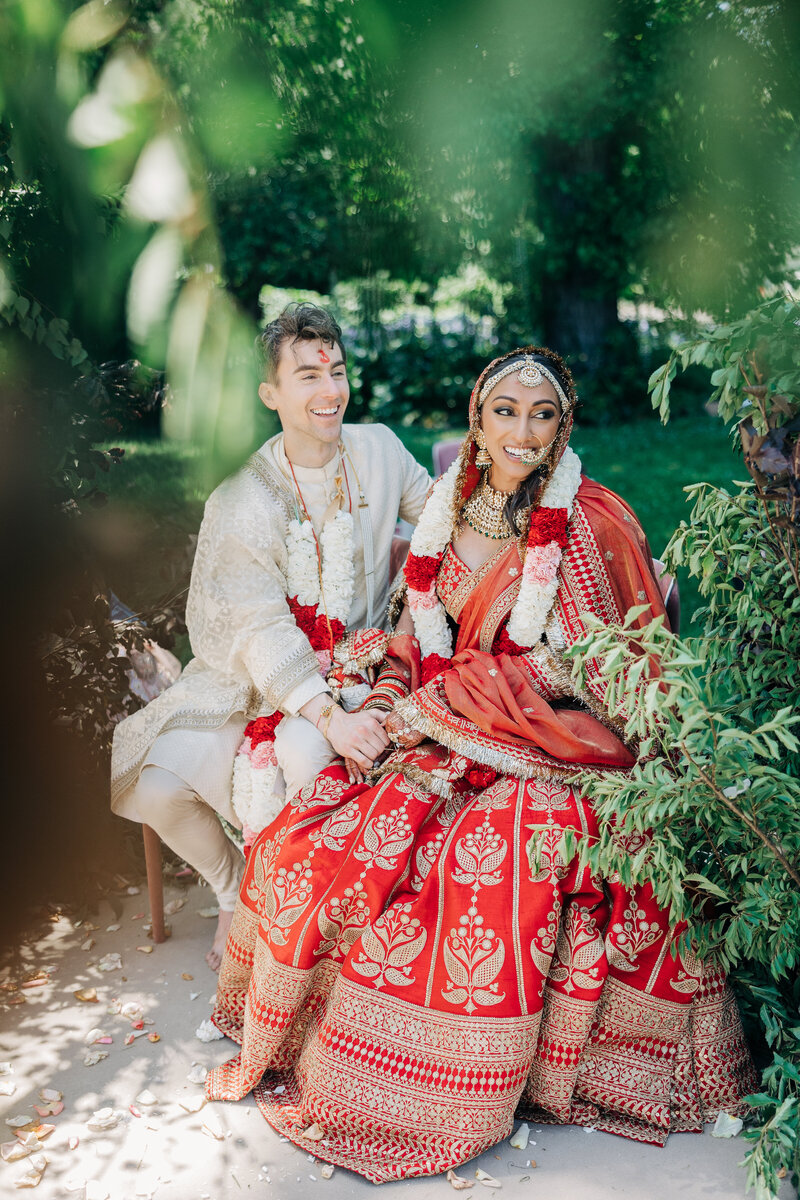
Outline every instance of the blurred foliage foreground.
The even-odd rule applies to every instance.
[[[732,491],[700,484],[690,489],[695,503],[691,518],[675,532],[665,557],[672,567],[687,565],[705,600],[702,634],[682,640],[666,632],[658,618],[643,630],[597,628],[579,649],[574,668],[579,678],[584,654],[604,661],[608,709],[643,746],[643,758],[628,777],[596,779],[589,786],[604,832],[597,843],[579,850],[601,874],[617,870],[625,884],[650,881],[661,904],[670,906],[675,920],[688,922],[684,943],[696,953],[716,955],[732,973],[756,1049],[769,1057],[759,1094],[750,1098],[753,1121],[748,1129],[747,1176],[759,1200],[772,1198],[789,1172],[796,1187],[800,1170],[800,687],[800,341],[800,305],[780,299],[681,348],[650,378],[653,400],[667,419],[671,380],[692,361],[712,367],[720,415],[737,428],[749,477]]]

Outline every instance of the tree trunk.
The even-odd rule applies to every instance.
[[[607,357],[607,350],[618,324],[616,295],[610,294],[597,296],[587,292],[581,279],[554,285],[549,298],[544,301],[543,326],[546,342],[592,377],[602,370]]]
[[[536,220],[544,236],[538,266],[541,311],[538,323],[548,344],[570,359],[583,374],[596,375],[603,367],[613,335],[618,328],[617,305],[626,256],[619,234],[615,237],[616,213],[612,211],[616,192],[614,185],[619,167],[617,150],[611,138],[586,138],[576,143],[553,137],[540,140],[534,147]]]

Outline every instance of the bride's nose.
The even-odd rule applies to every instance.
[[[515,424],[514,435],[519,445],[523,446],[530,436],[530,424],[527,414],[520,413]]]

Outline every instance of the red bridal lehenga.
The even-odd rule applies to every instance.
[[[301,1147],[377,1182],[440,1172],[468,1160],[508,1135],[515,1113],[544,1121],[585,1125],[661,1145],[671,1131],[700,1129],[722,1109],[734,1113],[755,1082],[735,1003],[718,969],[676,951],[677,936],[645,887],[629,892],[615,878],[595,879],[558,853],[565,828],[584,838],[598,829],[591,805],[579,793],[583,770],[626,771],[635,759],[603,711],[604,681],[590,670],[586,691],[577,694],[560,651],[582,636],[587,613],[617,623],[633,604],[664,611],[644,537],[628,507],[600,485],[583,478],[575,502],[545,640],[526,652],[511,642],[504,626],[520,587],[521,562],[516,543],[507,544],[474,572],[448,546],[438,572],[437,592],[459,632],[449,668],[399,704],[405,719],[430,740],[390,755],[374,784],[349,786],[342,766],[328,768],[262,832],[252,847],[220,975],[214,1022],[242,1051],[207,1077],[208,1096],[235,1101],[252,1090],[268,1123]],[[539,847],[531,865],[525,847],[533,836]]]

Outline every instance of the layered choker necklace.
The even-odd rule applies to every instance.
[[[512,528],[505,514],[505,506],[512,493],[495,490],[484,476],[461,509],[461,516],[468,525],[477,532],[493,540],[506,540],[516,535]]]

